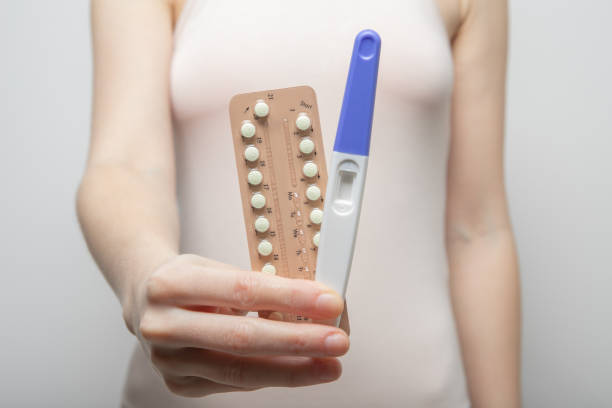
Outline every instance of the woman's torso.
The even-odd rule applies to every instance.
[[[452,61],[445,27],[433,0],[384,1],[314,0],[302,4],[283,0],[233,2],[217,0],[188,0],[176,29],[172,71],[172,98],[176,135],[176,150],[183,251],[217,259],[244,268],[250,268],[229,124],[228,103],[234,94],[308,84],[316,90],[326,154],[330,158],[354,36],[363,28],[373,28],[382,36],[382,48],[368,176],[347,301],[351,318],[351,350],[343,359],[343,377],[334,383],[298,389],[271,388],[249,393],[218,394],[197,401],[170,395],[138,349],[132,362],[125,391],[125,405],[139,407],[302,407],[311,406],[356,407],[383,406],[468,407],[464,377],[448,293],[444,229],[446,163],[449,144],[450,97],[452,85]]]

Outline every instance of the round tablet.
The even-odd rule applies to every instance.
[[[300,113],[297,118],[296,121],[296,125],[298,129],[304,131],[308,130],[311,126],[311,121],[309,117],[306,113]]]
[[[312,201],[320,199],[321,195],[321,191],[319,187],[315,185],[312,185],[307,188],[306,193],[307,198]]]
[[[299,150],[304,154],[309,154],[313,152],[315,147],[315,145],[311,138],[304,138],[300,141],[299,146]]]
[[[310,219],[313,224],[317,224],[317,225],[321,224],[323,217],[323,211],[317,208],[316,208],[312,210],[310,214]]]
[[[247,178],[250,185],[255,186],[260,185],[263,179],[263,174],[258,170],[254,169],[249,171]]]
[[[307,177],[311,178],[316,176],[318,172],[318,168],[316,164],[313,162],[308,162],[304,163],[303,170],[303,174]]]
[[[276,274],[276,270],[275,266],[270,263],[266,263],[263,267],[261,271],[266,274],[273,275],[275,275]]]
[[[264,207],[266,203],[266,200],[264,195],[260,193],[256,193],[251,196],[251,203],[252,207],[256,209],[260,209]]]
[[[262,233],[266,232],[269,228],[270,227],[270,223],[268,219],[263,216],[261,216],[256,219],[254,223],[255,229],[258,232]]]
[[[254,107],[254,112],[257,117],[262,118],[266,117],[269,113],[270,108],[269,107],[263,100],[258,100]]]
[[[263,256],[267,256],[271,254],[273,250],[272,244],[268,241],[266,240],[262,240],[258,245],[258,250],[259,254]]]
[[[241,135],[245,138],[251,138],[255,135],[256,131],[256,127],[253,123],[249,121],[246,121],[242,124],[241,129]]]
[[[320,235],[320,232],[317,232],[313,237],[312,241],[316,248],[317,247],[319,246]]]
[[[259,150],[254,146],[249,146],[245,149],[244,154],[244,156],[247,161],[252,162],[257,161],[259,157]]]

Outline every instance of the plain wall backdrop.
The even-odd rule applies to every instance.
[[[87,252],[74,213],[74,196],[85,162],[88,143],[91,102],[91,59],[88,1],[3,0],[0,32],[0,360],[1,364],[0,407],[117,407],[125,370],[134,341],[123,325],[119,304]],[[610,52],[612,1],[516,0],[511,3],[511,49],[509,66],[506,153],[507,184],[512,217],[518,243],[523,287],[523,378],[525,407],[612,407],[612,240],[609,235],[612,230],[612,115],[612,56]]]

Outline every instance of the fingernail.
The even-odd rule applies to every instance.
[[[344,354],[347,348],[348,344],[348,339],[346,335],[335,333],[327,336],[324,342],[326,350],[330,353],[334,355],[339,355]]]
[[[330,372],[328,373],[324,373],[319,376],[320,379],[324,381],[332,381],[337,379],[338,377],[334,372]]]
[[[343,303],[339,296],[329,293],[326,293],[319,295],[316,301],[316,308],[320,310],[342,310]]]

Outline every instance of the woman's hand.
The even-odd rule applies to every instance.
[[[315,324],[274,321],[275,312],[268,319],[242,316],[231,309],[296,313],[322,320],[334,318],[341,312],[343,303],[338,295],[316,282],[293,280],[238,270],[230,266],[191,255],[175,256],[179,246],[180,229],[177,209],[171,107],[169,95],[171,61],[173,50],[172,9],[166,1],[95,0],[91,6],[94,53],[94,104],[90,152],[86,171],[79,189],[77,206],[80,222],[91,252],[122,304],[127,325],[139,339],[171,390],[184,396],[201,396],[217,392],[252,389],[268,386],[300,386],[332,381],[340,375],[340,363],[333,356],[343,355],[348,349],[348,336],[338,328]]]
[[[292,323],[245,316],[239,310],[269,310],[299,314],[320,320],[336,318],[343,310],[343,302],[338,294],[318,282],[283,278],[249,271],[239,270],[231,266],[193,255],[180,255],[165,263],[136,286],[124,304],[124,316],[128,327],[139,339],[151,360],[172,392],[183,396],[198,397],[220,392],[249,390],[272,386],[296,387],[333,381],[341,375],[341,364],[335,357],[348,352],[349,337],[340,329],[330,326],[307,323]]]

